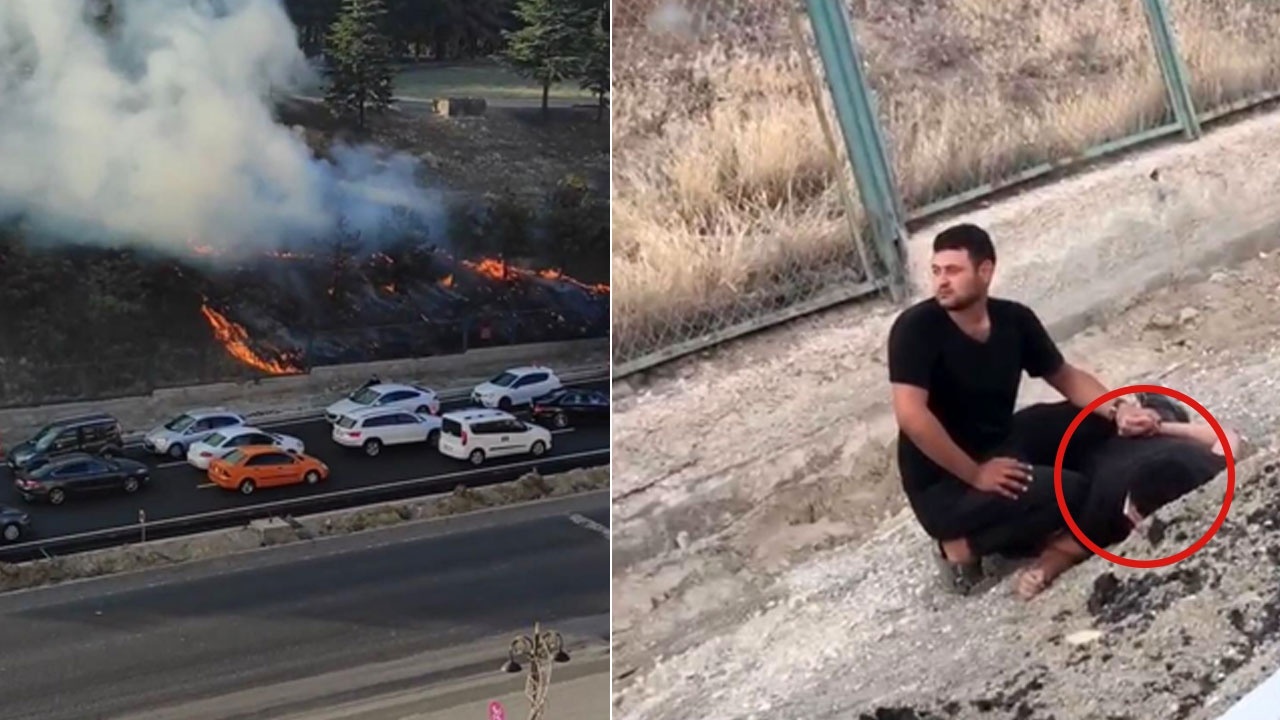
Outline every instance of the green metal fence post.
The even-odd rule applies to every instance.
[[[895,301],[905,297],[904,257],[905,229],[901,200],[896,190],[871,90],[865,76],[847,10],[842,0],[805,0],[825,75],[860,195],[869,218],[877,253],[888,272],[889,289]]]
[[[1178,46],[1175,32],[1166,0],[1142,0],[1158,62],[1175,115],[1187,138],[1193,140],[1202,135],[1188,81],[1188,73]]]

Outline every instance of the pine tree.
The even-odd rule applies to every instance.
[[[603,120],[606,102],[611,86],[611,52],[608,5],[597,11],[597,17],[587,33],[580,73],[580,87],[595,94],[598,100],[597,121]]]
[[[345,0],[341,12],[331,27],[327,40],[328,70],[330,86],[326,94],[326,102],[336,116],[356,115],[358,128],[364,129],[367,109],[380,113],[391,104],[392,94],[391,46],[382,28],[387,11],[383,0]]]
[[[584,43],[584,29],[597,18],[593,11],[589,16],[583,9],[581,0],[517,0],[514,14],[523,25],[518,31],[503,33],[508,43],[503,57],[517,72],[539,83],[542,88],[542,109],[545,115],[549,106],[549,93],[551,85],[577,76],[581,72]]]

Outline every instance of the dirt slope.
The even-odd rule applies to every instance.
[[[1004,584],[979,601],[950,599],[931,588],[926,540],[905,514],[882,421],[863,421],[883,406],[883,335],[892,311],[881,307],[866,321],[827,315],[710,360],[687,378],[671,377],[623,401],[615,439],[614,493],[621,531],[615,531],[615,707],[620,718],[747,717],[770,708],[785,717],[1052,717],[1209,718],[1199,704],[1248,688],[1275,656],[1280,597],[1274,596],[1280,547],[1271,548],[1276,475],[1241,466],[1239,494],[1221,534],[1197,558],[1163,571],[1129,571],[1095,559],[1068,576],[1041,601],[1026,607],[1010,601]],[[1280,413],[1280,255],[1263,255],[1235,268],[1216,270],[1207,281],[1179,283],[1147,296],[1063,344],[1069,357],[1094,369],[1111,385],[1154,382],[1185,391],[1250,438],[1264,459]],[[1202,533],[1224,497],[1222,480],[1161,515],[1171,526],[1158,548],[1136,543],[1126,554],[1143,558],[1171,554]],[[690,407],[714,424],[714,412],[736,407],[743,420],[720,415],[725,431],[697,436],[695,452],[713,458],[688,482],[679,461],[691,445],[670,435],[688,427]],[[1117,599],[1088,610],[1096,579],[1111,571],[1118,580]],[[729,392],[715,382],[736,368],[761,381]],[[1095,626],[1105,634],[1083,650],[1061,638]],[[1026,382],[1022,401],[1053,397],[1042,384]],[[663,484],[663,471],[682,480]]]

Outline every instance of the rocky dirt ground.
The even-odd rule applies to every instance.
[[[864,717],[869,718],[1209,718],[1271,670],[1280,654],[1280,596],[1276,595],[1280,542],[1270,537],[1280,511],[1271,436],[1280,411],[1280,255],[1262,255],[1237,267],[1219,269],[1207,280],[1177,284],[1140,298],[1063,344],[1066,354],[1112,384],[1155,383],[1184,391],[1251,440],[1255,455],[1240,467],[1236,500],[1221,533],[1195,558],[1162,570],[1131,570],[1093,559],[1029,606],[1012,601],[1004,584],[980,597],[959,600],[932,588],[927,543],[905,512],[891,460],[892,425],[887,415],[883,340],[895,310],[884,303],[827,313],[716,351],[615,392],[613,473],[615,562],[614,604],[615,710],[620,718]],[[1221,505],[1224,487],[1222,479],[1160,514],[1167,526],[1161,542],[1134,539],[1118,553],[1138,557],[1168,556],[1202,534]],[[1026,382],[1022,401],[1052,398],[1042,383]]]

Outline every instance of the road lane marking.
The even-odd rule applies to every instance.
[[[159,469],[174,467],[180,466],[189,464],[185,461],[170,461],[172,462],[161,463],[154,466]]]
[[[214,483],[208,482],[206,483],[202,483],[197,485],[197,489],[203,489],[219,487]]]
[[[602,535],[609,540],[610,533],[609,528],[597,522],[578,513],[569,515],[569,519],[575,524]]]
[[[561,429],[551,431],[553,435],[556,434],[562,434],[575,432],[576,428],[567,428]]]

